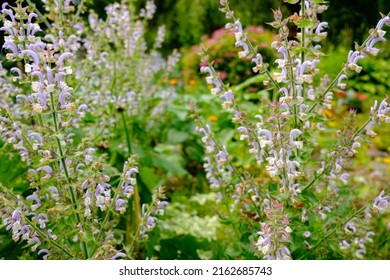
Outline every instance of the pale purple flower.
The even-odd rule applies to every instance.
[[[342,80],[347,78],[347,75],[343,74],[338,78],[337,85],[337,86],[341,88],[341,89],[345,89],[346,88],[346,84],[341,82],[343,81]]]
[[[224,109],[228,108],[233,104],[234,100],[234,95],[232,91],[230,90],[227,91],[220,96],[221,98],[225,100],[225,101],[222,106]]]
[[[297,147],[298,149],[302,149],[303,145],[303,142],[301,141],[294,141],[294,138],[297,136],[301,135],[303,133],[298,129],[293,129],[292,131],[291,129],[290,136],[290,145],[292,145],[292,147]]]
[[[384,24],[386,23],[388,26],[390,23],[390,18],[389,16],[385,16],[387,17],[382,18],[378,23],[376,27],[377,30],[381,30]]]
[[[327,216],[325,213],[325,211],[329,213],[331,213],[331,211],[329,207],[325,206],[321,208],[323,209],[319,211],[319,213],[321,217],[322,220],[325,220]]]
[[[43,213],[40,213],[36,218],[39,224],[41,229],[45,229],[46,225],[45,223],[49,221],[47,215]]]
[[[46,259],[50,256],[50,252],[46,249],[43,249],[39,250],[37,254],[39,255],[43,255],[43,259],[46,260],[48,260]]]
[[[234,23],[235,29],[236,31],[234,35],[235,35],[236,41],[237,41],[241,40],[244,34],[243,33],[243,29],[240,21],[238,20],[237,19]]]
[[[56,240],[57,239],[57,235],[55,235],[51,229],[48,229],[48,234],[49,238],[52,238],[50,239]]]
[[[249,48],[247,44],[243,41],[239,40],[241,41],[236,41],[235,46],[236,47],[242,47],[243,49],[243,51],[238,52],[239,59],[240,58],[244,58],[249,55]]]
[[[32,195],[27,196],[26,200],[30,200],[35,202],[36,203],[31,205],[31,209],[34,211],[41,206],[41,201],[38,197],[38,196],[34,194]]]
[[[32,251],[34,252],[37,248],[37,247],[41,245],[41,242],[38,237],[34,236],[36,237],[33,237],[27,241],[27,242],[29,245],[34,244],[31,248]]]
[[[304,210],[302,211],[301,220],[302,224],[303,223],[307,221],[308,221],[307,212],[308,211]]]
[[[30,139],[38,141],[38,143],[36,143],[34,147],[35,151],[38,147],[38,146],[42,146],[44,144],[42,136],[38,133],[32,132],[28,134],[28,136]]]
[[[12,67],[10,70],[10,72],[13,72],[17,74],[17,76],[13,76],[14,79],[22,79],[22,73],[20,69],[16,67]]]
[[[85,115],[85,113],[88,109],[88,106],[85,104],[81,104],[78,108],[77,113],[82,117],[86,116]]]
[[[349,177],[350,177],[349,173],[342,173],[339,177],[340,180],[345,184],[349,183],[348,182]]]
[[[327,32],[322,32],[322,31],[324,27],[328,27],[328,23],[326,22],[321,22],[321,24],[320,22],[316,28],[315,33],[318,35],[322,36],[326,36],[327,34]]]
[[[40,179],[46,180],[51,178],[53,174],[53,171],[51,167],[47,165],[45,166],[43,166],[36,169],[37,173],[38,172],[44,171],[46,174],[45,176]]]
[[[349,248],[350,248],[350,244],[346,241],[344,240],[340,242],[339,241],[339,246],[341,250],[345,250]]]
[[[122,199],[117,199],[115,203],[116,207],[116,210],[120,212],[122,214],[126,212],[126,201],[125,201]]]
[[[130,185],[126,185],[128,186],[125,186],[123,190],[123,194],[128,198],[130,198],[134,193],[134,186]]]
[[[8,9],[6,9],[4,4],[8,4],[6,3],[5,3],[2,5],[3,7],[1,12],[4,14],[7,14],[10,18],[12,22],[12,25],[15,25],[16,23],[14,15],[12,10]]]
[[[251,62],[256,64],[252,69],[254,73],[256,73],[262,70],[263,66],[263,59],[260,53],[257,53],[255,57],[255,58],[252,59]]]
[[[139,173],[138,169],[137,167],[133,167],[131,168],[127,171],[125,175],[127,180],[127,181],[132,182],[132,179],[135,179],[131,176],[135,173]],[[134,185],[133,183],[132,185]]]
[[[81,187],[83,190],[87,188],[90,182],[88,179],[86,180],[82,183]]]
[[[58,189],[54,186],[50,186],[48,189],[50,192],[51,199],[52,197],[55,201],[56,200],[59,198],[59,194]]]
[[[355,252],[355,256],[360,259],[363,259],[364,258],[364,254],[366,254],[366,250],[363,248],[361,249],[360,249]]]
[[[362,67],[356,64],[358,60],[365,58],[365,56],[361,53],[358,51],[353,51],[351,50],[348,55],[348,67],[349,69],[354,71],[358,73],[360,73],[362,69]]]
[[[23,225],[20,230],[19,235],[23,236],[22,237],[22,240],[28,240],[30,237],[30,233],[31,231],[29,226],[27,225]]]
[[[355,218],[353,219],[347,223],[344,227],[345,232],[350,234],[351,233],[355,233],[357,230],[355,225],[353,221],[357,218]]]
[[[373,239],[370,237],[375,235],[375,233],[371,231],[370,231],[369,231],[366,233],[365,240],[369,242],[373,242]]]
[[[116,254],[110,259],[113,260],[120,258],[125,258],[126,256],[127,255],[121,252],[120,252]]]
[[[37,53],[31,50],[23,50],[22,53],[22,55],[26,55],[30,56],[33,60],[33,70],[36,71],[39,69],[39,64],[40,62],[39,57]],[[25,67],[25,72],[29,73],[30,71],[31,73],[31,66],[28,64],[26,64]]]
[[[272,133],[268,130],[264,129],[260,129],[258,132],[258,136],[260,140],[260,144],[261,148],[263,148],[268,145],[269,146],[273,147],[273,138]],[[265,135],[266,137],[266,139],[265,139],[259,135]]]
[[[66,53],[61,54],[58,59],[57,63],[61,70],[62,67],[63,69],[63,63],[64,59],[65,59],[69,58],[73,56],[73,54],[68,52],[64,52]]]
[[[164,210],[163,207],[167,207],[169,205],[168,202],[164,201],[158,201],[157,204],[157,208],[156,213],[160,215],[163,215],[164,214]]]
[[[383,189],[378,196],[376,198],[373,204],[373,209],[374,213],[378,213],[376,212],[383,213],[386,207],[387,209],[389,206],[389,204],[390,196],[385,196],[384,197],[385,193]]]
[[[373,137],[375,137],[377,134],[373,131],[370,129],[375,125],[377,125],[377,123],[373,121],[371,121],[366,125],[365,129],[366,133],[366,135]]]

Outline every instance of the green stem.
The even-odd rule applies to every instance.
[[[81,7],[83,6],[84,2],[84,0],[80,0],[82,1],[77,5],[77,11],[75,15],[72,20],[71,25],[72,28],[76,20],[79,16],[81,12]]]
[[[302,193],[303,192],[314,184],[316,180],[320,178],[329,171],[329,170],[333,163],[333,161],[331,162],[329,162],[327,167],[326,167],[322,173],[317,176],[316,176],[302,189]],[[372,121],[372,120],[371,116],[359,129],[358,128],[352,137],[351,136],[352,141],[357,136],[363,131],[370,121]],[[339,144],[337,144],[337,147],[339,147]]]
[[[40,229],[33,224],[30,220],[26,218],[25,220],[40,236],[47,240],[55,247],[64,253],[72,259],[74,258],[74,256],[62,246],[47,235]]]
[[[130,211],[125,215],[127,215],[126,220],[128,221],[126,224],[126,236],[129,237],[131,236],[132,226],[130,220],[131,222],[131,216],[133,213],[134,223],[134,228],[139,229],[141,224],[140,216],[141,212],[139,189],[138,184],[137,183],[134,187],[133,202],[133,206],[134,211]],[[130,136],[124,111],[120,112],[126,136],[126,139],[128,151],[129,154],[132,154],[132,148]],[[126,241],[129,244],[134,242],[134,237],[132,241],[131,238],[127,238]],[[140,176],[137,173],[137,179],[139,183],[141,180]]]
[[[96,241],[97,239],[98,243],[101,238],[104,231],[104,226],[107,225],[108,220],[111,212],[112,210],[110,209],[113,209],[116,198],[116,195],[114,195],[114,199],[111,202],[111,204],[106,213],[101,224],[103,225],[99,232]],[[95,246],[92,250],[91,255],[92,257],[94,255],[96,251],[98,246],[96,244]],[[120,183],[119,186],[121,185]]]
[[[61,251],[63,252],[71,258],[73,259],[74,257],[70,252],[65,249],[59,244],[54,240],[47,235],[39,228],[26,217],[24,217],[26,222],[43,238],[48,240],[49,242],[50,243]],[[10,192],[8,192],[6,188],[2,185],[0,184],[1,193],[5,193],[10,196],[14,199],[16,200],[18,199],[16,195],[14,193]],[[8,205],[9,201],[7,198],[3,196],[3,197]],[[9,206],[7,207],[11,207],[13,206]]]
[[[146,224],[147,219],[150,215],[152,211],[153,207],[156,207],[156,201],[153,201],[151,205],[150,205],[145,213],[142,218],[142,222],[141,220],[141,216],[139,216],[139,218],[140,224],[138,225]],[[141,226],[138,226],[135,234],[133,237],[129,247],[129,250],[133,250],[134,247],[135,249],[136,244],[135,242],[139,237],[141,230]]]
[[[338,74],[332,81],[329,85],[323,92],[321,95],[321,98],[327,93],[336,82],[337,80],[338,82],[339,77],[344,73],[344,69],[346,68],[342,68]],[[308,112],[311,113],[315,108],[318,104],[318,101],[316,101],[309,110]]]
[[[58,135],[59,131],[57,118],[53,93],[51,91],[50,94],[50,98],[52,110],[52,118],[54,126],[56,143],[60,154],[60,159],[65,175],[66,179],[68,183],[71,183],[71,181],[65,160],[65,158],[60,139]],[[77,205],[78,205],[76,197],[76,188],[71,186],[69,188],[70,197],[72,202],[73,208],[75,211],[75,216],[77,223],[77,224],[81,224],[82,220],[79,213],[78,212]],[[81,240],[81,245],[85,259],[89,259],[87,247],[84,241]]]
[[[351,139],[353,140],[360,132],[364,130],[369,123],[369,122],[373,121],[372,120],[371,116],[362,126],[362,127],[357,130],[354,134]]]
[[[324,241],[334,234],[337,231],[338,227],[335,227],[333,230],[326,235],[311,248],[311,250],[312,250],[316,248]],[[355,217],[361,213],[365,211],[366,208],[362,207],[364,208],[362,208],[358,210],[343,221],[342,221],[341,225],[343,225],[347,223]]]
[[[42,14],[37,8],[36,5],[29,0],[26,0],[26,1],[29,5],[31,8],[32,6],[38,16],[41,18],[48,29],[51,29],[52,27],[45,17]]]
[[[129,154],[132,154],[132,148],[131,141],[127,124],[126,117],[123,111],[120,112],[120,113],[122,120],[123,125],[125,132],[126,138],[126,142]]]
[[[304,50],[305,46],[305,29],[303,26],[301,29],[301,47],[302,49],[301,54],[301,58],[302,64],[305,60],[305,54]],[[305,13],[305,0],[301,0],[301,16],[304,17]]]
[[[38,114],[37,118],[38,116],[38,122],[41,127],[43,127],[43,122],[42,115],[40,114]]]
[[[59,8],[60,12],[59,10],[60,25],[63,26],[63,21],[64,13],[63,15],[64,9],[63,11],[64,5],[62,0],[58,0],[59,2]]]

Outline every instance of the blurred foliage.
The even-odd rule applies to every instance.
[[[215,30],[224,26],[226,22],[223,14],[219,12],[219,1],[201,0],[195,0],[191,1],[185,0],[163,0],[156,1],[157,9],[156,17],[153,19],[151,29],[156,30],[159,25],[165,25],[168,31],[167,36],[167,42],[165,45],[168,49],[199,44],[201,40],[202,35],[207,34],[212,34]],[[242,1],[234,0],[230,0],[232,7],[235,7],[235,17],[240,18],[244,26],[251,24],[261,25],[272,20],[272,16],[271,9],[275,9],[280,5],[279,1],[271,0],[254,1],[247,5],[242,4]],[[144,0],[136,0],[140,8],[143,4]]]
[[[201,57],[198,55],[203,47],[207,49],[206,53],[210,56],[210,60],[214,60],[213,64],[215,68],[219,73],[222,80],[226,80],[233,84],[237,84],[250,78],[255,76],[248,65],[252,64],[249,59],[243,60],[237,57],[237,50],[234,45],[235,43],[235,38],[231,32],[226,32],[224,28],[216,30],[212,33],[211,37],[203,36],[202,39],[201,44],[193,46],[189,49],[182,49],[183,55],[181,61],[182,77],[185,82],[188,82],[192,79],[198,80],[199,76],[199,69],[201,65]],[[275,37],[275,35],[261,26],[249,26],[245,31],[252,42],[253,46],[258,48],[262,54],[264,61],[269,63],[276,58],[276,55],[271,51],[270,46]],[[258,91],[258,88],[249,88],[249,91]]]
[[[329,22],[329,27],[328,32],[330,41],[336,45],[344,45],[352,47],[354,42],[361,42],[366,35],[369,29],[375,27],[380,17],[379,12],[386,14],[390,12],[390,1],[386,0],[372,0],[368,1],[364,0],[344,0],[342,1],[330,0],[328,10],[323,15],[322,20]]]
[[[219,0],[160,0],[156,1],[157,9],[157,13],[151,24],[150,28],[155,31],[159,25],[165,24],[168,31],[165,46],[167,50],[184,46],[188,46],[200,44],[202,35],[207,34],[212,34],[215,30],[225,26],[226,20],[221,12],[218,11],[219,5]],[[329,37],[332,44],[351,46],[355,42],[361,41],[369,29],[375,26],[380,16],[379,12],[386,13],[390,12],[390,1],[386,0],[348,0],[340,1],[330,0],[329,9],[322,16],[322,20],[329,22]],[[250,1],[230,0],[231,7],[235,10],[235,15],[242,22],[243,26],[256,25],[264,26],[266,22],[270,22],[273,20],[271,9],[281,8],[284,14],[299,11],[299,4],[293,5],[284,3],[282,0],[254,0]],[[146,0],[133,0],[140,9],[144,4]],[[103,0],[106,4],[115,0]],[[100,3],[96,8],[101,9]]]

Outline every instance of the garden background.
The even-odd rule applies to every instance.
[[[159,26],[165,25],[166,36],[161,48],[161,58],[167,58],[176,48],[182,57],[169,75],[156,75],[154,83],[157,87],[174,89],[176,95],[159,97],[171,99],[169,106],[163,107],[159,120],[150,125],[151,109],[135,114],[127,128],[116,122],[110,135],[97,141],[94,149],[115,169],[121,170],[127,156],[126,143],[131,141],[132,153],[137,155],[137,160],[140,171],[138,179],[141,202],[149,202],[156,187],[163,185],[169,204],[156,222],[156,227],[148,236],[148,241],[141,244],[134,259],[254,259],[259,258],[250,238],[256,230],[253,223],[243,224],[239,216],[227,216],[225,206],[216,203],[218,195],[211,189],[203,167],[205,154],[200,135],[195,129],[190,103],[196,101],[200,117],[211,126],[223,145],[227,145],[230,153],[244,155],[232,161],[254,174],[259,174],[254,180],[262,180],[261,171],[246,150],[248,146],[240,141],[236,126],[231,121],[230,114],[220,109],[220,100],[210,95],[210,90],[199,70],[202,62],[199,54],[202,46],[206,47],[222,80],[232,85],[245,109],[253,112],[267,93],[258,78],[252,72],[247,63],[237,57],[234,45],[234,36],[223,29],[226,23],[225,16],[219,12],[219,1],[203,0],[160,0],[155,3],[157,7],[155,15],[147,24],[146,41],[149,47],[153,46]],[[320,20],[329,22],[328,37],[321,48],[326,55],[319,65],[322,75],[336,76],[354,42],[362,42],[370,29],[376,25],[380,16],[379,12],[386,14],[390,9],[390,2],[385,0],[347,0],[343,1],[330,1],[329,9],[320,16]],[[322,113],[327,119],[330,130],[337,131],[351,109],[356,111],[358,120],[366,119],[375,100],[380,100],[390,93],[390,42],[381,44],[381,51],[377,58],[368,58],[361,62],[364,71],[349,78],[347,88],[336,93],[333,108]],[[348,170],[351,174],[348,185],[353,186],[355,196],[349,203],[357,205],[374,197],[383,189],[389,191],[390,171],[390,125],[383,125],[375,139],[359,148],[364,152],[357,154]],[[240,19],[250,38],[257,43],[265,61],[272,61],[279,56],[269,48],[276,35],[274,29],[265,23],[273,21],[271,9],[276,10],[279,6],[284,14],[299,12],[300,6],[273,0],[260,0],[246,1],[230,0],[230,5],[235,11],[235,16]],[[11,154],[11,147],[0,137],[0,181],[4,186],[25,197],[31,193],[27,176],[29,167],[18,157]],[[35,252],[28,251],[26,241],[15,243],[5,226],[0,226],[0,259],[43,259]],[[375,242],[367,249],[368,259],[390,259],[389,212],[379,219]],[[86,11],[93,10],[103,21],[106,16],[104,8],[115,1],[104,0],[100,1],[85,1]],[[310,259],[315,258],[335,259],[342,258],[338,253],[312,254],[295,250],[293,257]],[[319,144],[323,148],[333,145],[337,139],[324,135]],[[146,4],[143,0],[133,1],[133,8],[138,11]],[[124,218],[115,227],[125,232],[128,221]],[[83,133],[75,129],[75,146],[83,139]],[[88,113],[84,122],[93,124],[98,117]],[[43,2],[33,1],[38,9],[43,11]],[[250,216],[254,213],[242,211],[236,215]],[[122,132],[129,129],[130,141]],[[295,37],[297,30],[290,29],[290,36]],[[0,59],[6,62],[4,49]],[[3,62],[4,69],[12,67]]]

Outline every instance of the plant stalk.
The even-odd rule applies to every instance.
[[[133,207],[129,208],[133,210],[134,211],[129,211],[126,215],[126,241],[127,245],[128,245],[132,244],[134,240],[133,241],[131,237],[132,227],[131,218],[135,219],[134,220],[134,228],[137,229],[140,227],[141,223],[140,215],[141,213],[140,199],[138,183],[134,187],[133,202],[132,200],[133,206]],[[130,154],[132,154],[132,148],[130,136],[129,131],[127,124],[126,117],[123,110],[119,113],[121,114],[122,121],[126,136],[126,141],[129,155]],[[137,173],[137,181],[139,182],[140,181],[140,177]]]
[[[54,126],[56,143],[59,150],[61,163],[66,179],[70,185],[71,181],[65,160],[64,155],[63,149],[62,148],[60,139],[58,135],[59,131],[57,118],[53,93],[51,91],[50,94],[50,98],[52,110],[52,118]],[[71,186],[69,188],[70,197],[72,202],[73,208],[75,211],[75,216],[77,223],[77,224],[81,224],[82,220],[78,211],[76,195],[76,188]],[[87,247],[84,241],[81,240],[81,246],[85,260],[89,258],[88,253]]]

